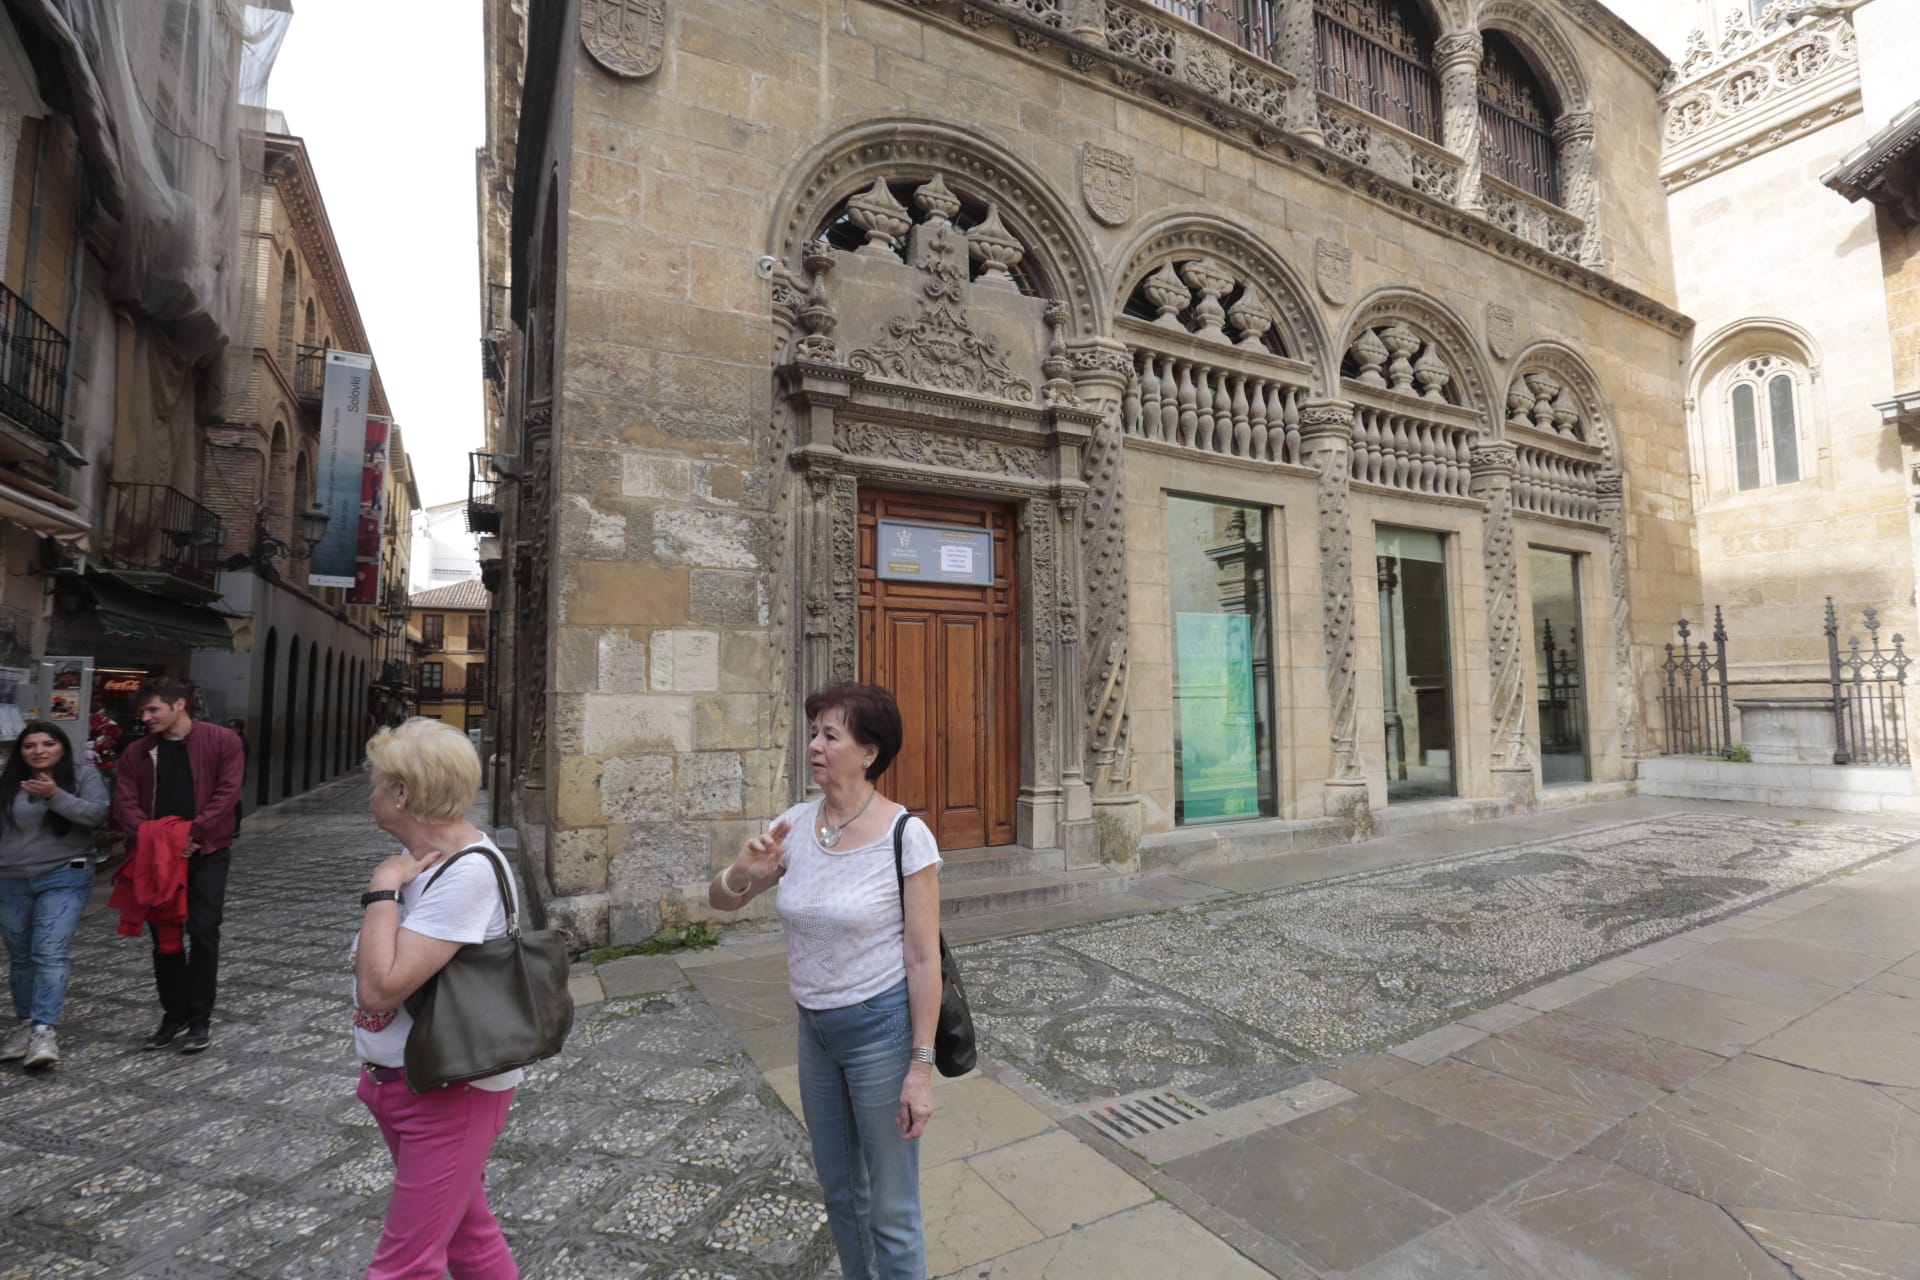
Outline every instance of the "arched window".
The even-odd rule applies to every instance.
[[[1729,426],[1734,488],[1745,490],[1797,482],[1803,477],[1800,462],[1802,420],[1799,370],[1791,362],[1776,354],[1751,355],[1733,366],[1726,378],[1726,413]]]
[[[1413,0],[1313,0],[1320,90],[1419,136],[1438,141],[1440,127],[1436,81],[1432,68],[1433,35],[1423,13]]]
[[[297,264],[293,253],[290,249],[283,257],[278,344],[282,362],[287,369],[291,369],[294,355],[294,337],[299,292]]]
[[[275,422],[272,433],[268,463],[265,524],[276,537],[286,537],[289,516],[293,508],[290,484],[292,472],[288,464],[288,437],[284,422]]]
[[[304,345],[313,346],[318,332],[316,307],[313,299],[309,298],[305,304],[305,315],[302,341]]]
[[[1558,158],[1553,136],[1554,112],[1552,100],[1518,49],[1500,31],[1483,32],[1483,53],[1478,79],[1478,106],[1480,121],[1480,149],[1483,172],[1544,200],[1559,204]]]

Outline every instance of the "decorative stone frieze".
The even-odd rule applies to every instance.
[[[644,77],[659,69],[662,61],[666,20],[666,0],[580,0],[579,28],[584,46],[597,64],[615,75],[626,78]]]

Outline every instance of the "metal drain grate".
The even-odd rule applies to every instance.
[[[1079,1114],[1094,1124],[1096,1128],[1125,1142],[1171,1128],[1186,1121],[1211,1114],[1206,1107],[1172,1092],[1158,1091],[1099,1101],[1084,1107]]]

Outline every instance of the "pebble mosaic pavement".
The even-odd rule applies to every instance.
[[[1268,1095],[1304,1081],[1329,1060],[1394,1044],[1566,972],[1736,911],[1913,844],[1912,834],[1852,824],[1807,826],[1767,818],[1686,812],[1556,838],[1064,930],[967,946],[957,950],[986,1054],[1016,1067],[1057,1102],[1070,1104],[1147,1089],[1174,1088],[1218,1109]]]
[[[89,915],[75,941],[73,985],[61,1028],[62,1064],[30,1076],[8,1063],[0,1074],[0,1280],[326,1278],[363,1275],[385,1209],[392,1162],[354,1091],[346,955],[366,874],[391,845],[366,818],[366,787],[357,785],[270,833],[243,837],[235,856],[223,935],[222,983],[213,1050],[196,1057],[133,1048],[157,1020],[145,942],[117,937],[112,913]],[[525,1274],[553,1280],[614,1276],[682,1280],[806,1280],[837,1274],[802,1131],[710,1009],[691,990],[584,1007],[563,1055],[530,1071],[488,1168],[488,1192]]]

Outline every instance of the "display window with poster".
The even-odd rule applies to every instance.
[[[128,666],[102,666],[94,669],[92,681],[93,712],[89,720],[88,739],[92,761],[110,778],[122,746],[138,738],[143,732],[139,714],[138,692],[149,678],[160,673],[148,669]]]

